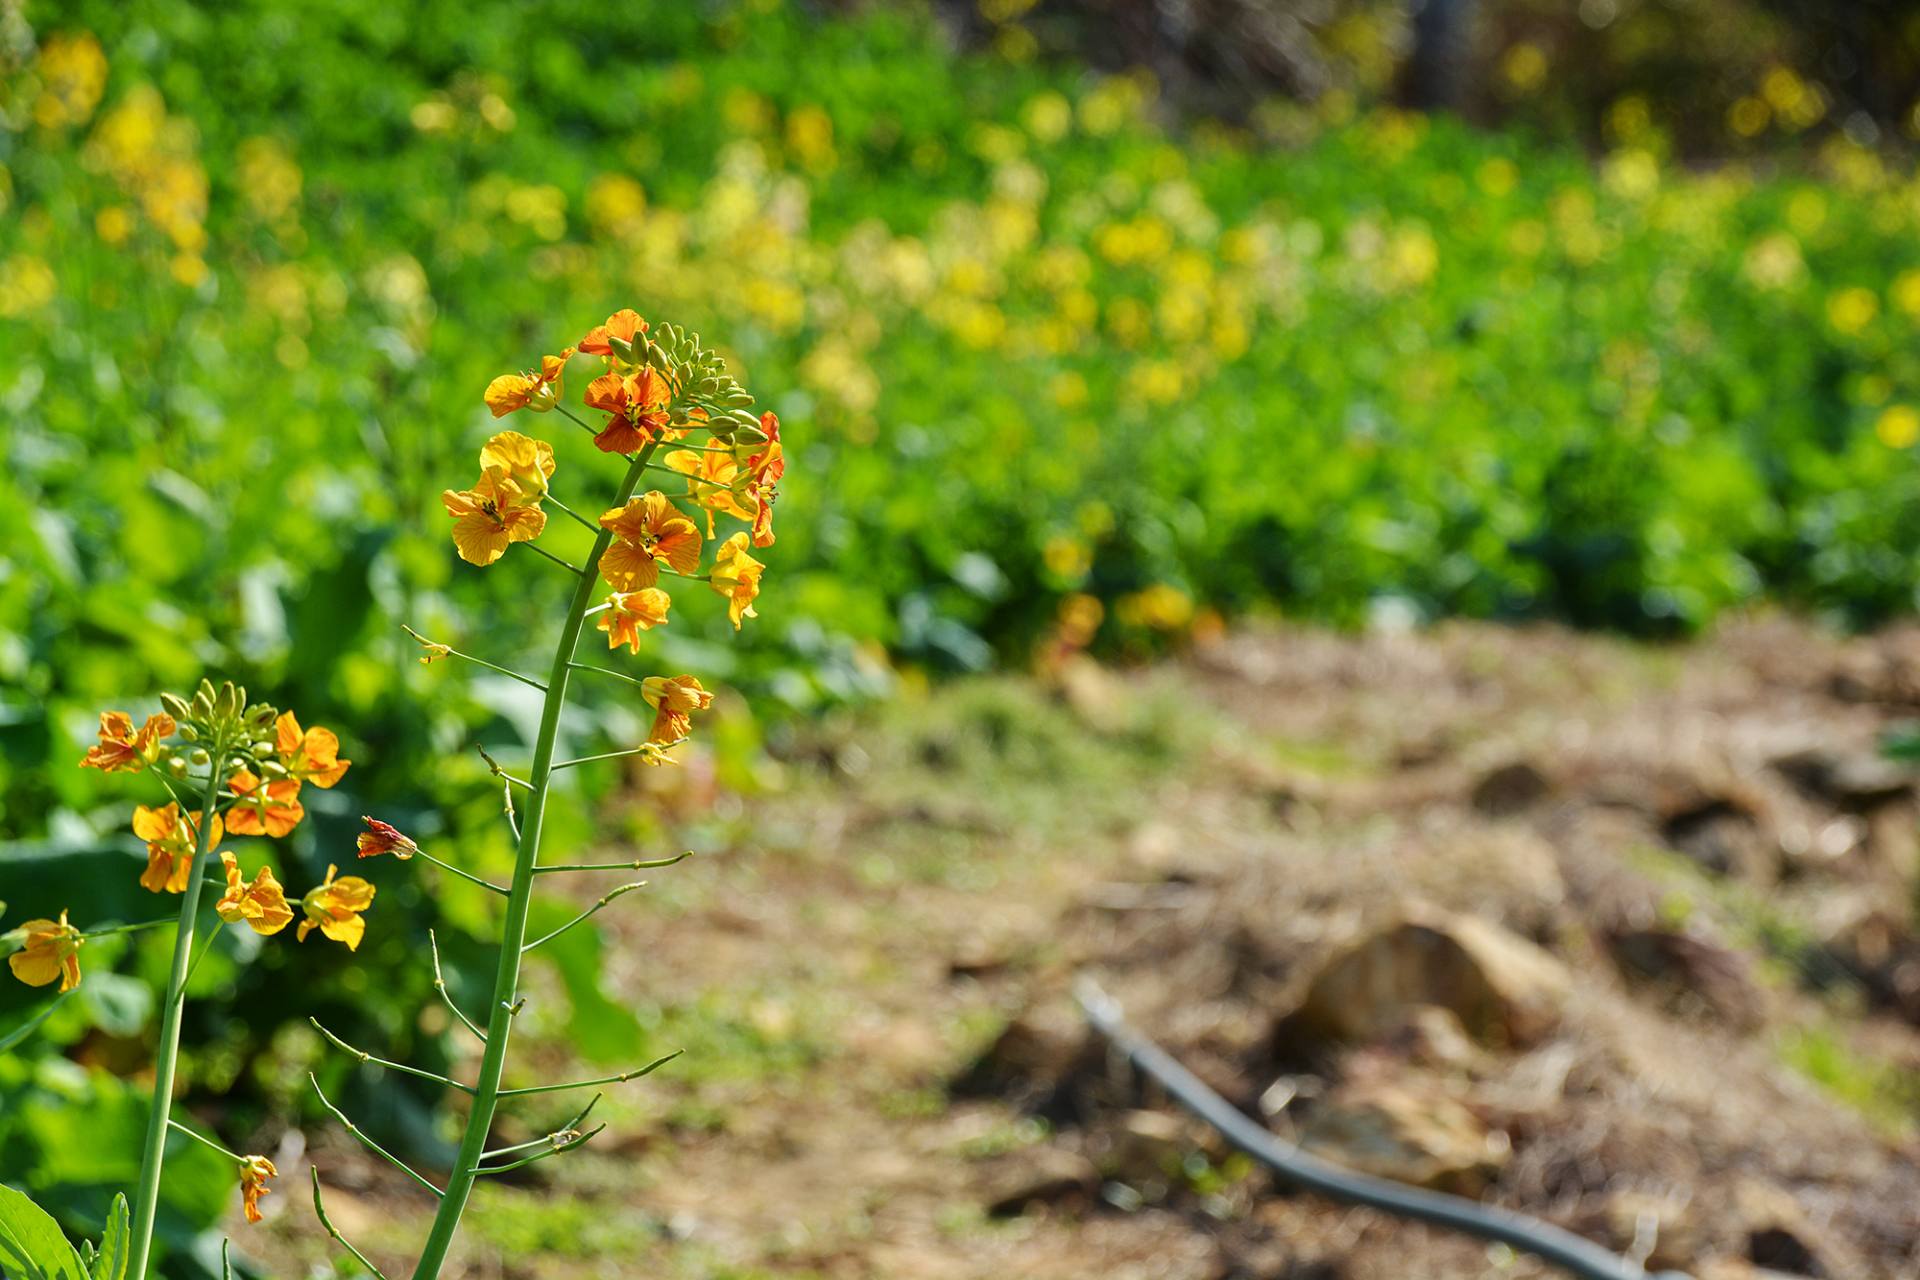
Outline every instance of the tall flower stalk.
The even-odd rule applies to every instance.
[[[383,1148],[322,1093],[319,1099],[353,1136],[437,1198],[439,1206],[412,1273],[421,1280],[441,1274],[476,1181],[578,1148],[601,1130],[585,1127],[599,1094],[545,1138],[489,1151],[485,1144],[498,1107],[515,1098],[587,1089],[644,1077],[674,1055],[605,1078],[504,1087],[524,958],[646,882],[622,883],[551,932],[529,940],[527,919],[541,875],[669,866],[677,859],[540,864],[541,841],[555,773],[594,761],[631,757],[649,765],[667,764],[713,696],[694,675],[642,676],[576,660],[589,616],[614,649],[642,650],[644,633],[669,622],[668,579],[704,582],[721,597],[735,630],[753,615],[765,566],[750,552],[773,544],[773,506],[784,463],[777,418],[748,411],[753,400],[697,337],[664,324],[657,333],[626,309],[532,371],[495,378],[483,398],[494,414],[559,411],[627,464],[600,516],[590,521],[550,492],[556,465],[552,444],[511,430],[494,434],[479,451],[480,474],[471,487],[442,494],[458,554],[472,565],[490,566],[520,544],[572,576],[560,632],[544,681],[419,635],[426,661],[467,660],[542,690],[543,708],[526,778],[516,777],[489,758],[518,847],[512,879],[501,886],[429,851],[390,824],[368,816],[356,855],[422,859],[504,898],[492,999],[482,1019],[459,1009],[448,992],[433,944],[434,987],[462,1027],[484,1043],[472,1083],[365,1053],[314,1021],[328,1043],[362,1061],[441,1084],[471,1098],[454,1164],[440,1186]],[[376,887],[331,865],[323,881],[292,902],[269,866],[246,875],[222,835],[282,837],[303,821],[302,786],[332,787],[348,769],[335,735],[266,704],[248,704],[244,688],[203,680],[191,700],[162,693],[162,710],[137,727],[125,712],[107,712],[82,767],[147,775],[159,783],[170,803],[134,809],[133,830],[149,847],[142,887],[182,897],[176,916],[84,930],[67,919],[34,919],[0,937],[15,977],[66,994],[82,982],[81,953],[89,939],[172,924],[175,932],[161,1015],[152,1105],[132,1210],[117,1200],[99,1254],[117,1278],[147,1280],[170,1135],[177,1131],[232,1162],[248,1220],[260,1221],[259,1201],[278,1172],[265,1156],[242,1154],[174,1119],[182,1015],[193,974],[215,939],[197,940],[211,861],[218,852],[226,884],[214,907],[219,922],[273,937],[294,924],[297,942],[314,933],[357,950]],[[644,742],[556,761],[560,724],[575,672],[597,674],[634,688],[655,714]],[[535,544],[548,527],[548,503],[595,534],[582,565]],[[607,416],[597,427],[562,403],[562,378],[575,354],[601,357],[605,370],[587,386],[582,405]],[[49,1274],[87,1272],[97,1255],[56,1256],[65,1245],[48,1225],[28,1262]],[[321,1225],[369,1271],[386,1278],[331,1222],[313,1170],[313,1202]],[[744,525],[703,557],[720,515]],[[674,488],[638,492],[651,472]],[[180,791],[199,792],[199,810],[185,812]]]

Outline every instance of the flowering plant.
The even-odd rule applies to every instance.
[[[511,881],[499,885],[441,858],[386,821],[367,816],[356,858],[423,859],[497,894],[504,902],[494,996],[481,1018],[457,1007],[433,957],[435,987],[459,1023],[484,1045],[475,1080],[468,1082],[375,1057],[313,1023],[330,1044],[352,1056],[470,1095],[464,1133],[442,1186],[387,1153],[321,1094],[321,1102],[354,1136],[436,1195],[440,1205],[413,1273],[417,1280],[439,1275],[475,1181],[577,1148],[601,1130],[585,1128],[598,1094],[559,1129],[537,1141],[491,1151],[485,1144],[497,1108],[510,1099],[628,1081],[654,1071],[674,1054],[603,1079],[503,1088],[524,957],[646,882],[623,883],[554,931],[529,940],[528,920],[538,876],[556,873],[663,867],[679,857],[616,863],[542,864],[539,847],[554,774],[591,761],[631,756],[648,765],[668,764],[714,696],[694,675],[637,675],[576,659],[589,616],[613,649],[640,654],[644,633],[669,622],[671,580],[702,581],[725,600],[735,630],[754,614],[765,565],[751,553],[774,543],[773,507],[785,464],[776,416],[750,412],[751,398],[697,336],[622,310],[534,370],[495,377],[482,398],[496,418],[521,410],[569,417],[627,465],[600,515],[591,520],[564,504],[551,488],[557,465],[551,443],[511,430],[495,433],[480,450],[477,479],[442,495],[457,553],[471,565],[492,566],[519,544],[561,567],[573,580],[550,670],[543,681],[407,630],[424,647],[423,663],[456,657],[501,672],[542,692],[543,705],[528,772],[517,777],[489,758],[518,847]],[[167,796],[163,806],[136,805],[131,827],[149,849],[141,886],[182,900],[175,917],[90,929],[60,917],[32,919],[3,936],[12,973],[30,986],[57,987],[56,1004],[83,981],[82,953],[92,937],[171,925],[175,930],[141,1171],[131,1207],[118,1198],[100,1249],[76,1253],[31,1201],[8,1191],[0,1203],[0,1261],[28,1274],[142,1280],[147,1274],[167,1138],[178,1131],[231,1159],[249,1222],[278,1171],[266,1156],[238,1153],[174,1118],[172,1104],[187,983],[213,940],[195,943],[215,853],[221,868],[213,934],[233,924],[270,938],[293,926],[297,943],[315,934],[357,951],[376,895],[373,883],[329,865],[325,878],[293,900],[269,865],[248,869],[222,842],[228,835],[284,837],[303,820],[302,789],[334,787],[349,769],[336,735],[268,704],[249,702],[244,688],[204,680],[191,698],[161,694],[161,710],[137,725],[125,712],[107,712],[81,766],[150,777]],[[645,742],[575,759],[555,760],[559,722],[576,671],[623,682],[655,713]],[[576,565],[539,545],[551,506],[595,535],[584,564]],[[604,369],[587,386],[581,403],[608,416],[597,427],[564,404],[562,385],[574,356],[599,357]],[[312,1179],[315,1211],[326,1230],[374,1275],[382,1274],[327,1218],[317,1170]],[[706,559],[720,515],[743,524]],[[652,473],[672,489],[641,488]],[[51,1014],[51,1005],[0,1049]]]

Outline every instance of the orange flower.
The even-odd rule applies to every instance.
[[[63,910],[58,922],[45,919],[29,920],[17,930],[24,940],[21,950],[8,957],[10,969],[19,980],[31,986],[45,986],[59,980],[59,992],[64,993],[80,985],[82,976],[76,953],[86,940],[81,932],[68,923],[67,912]]]
[[[261,936],[270,936],[283,930],[293,919],[293,912],[286,900],[283,890],[269,867],[263,866],[250,883],[242,877],[237,860],[231,851],[221,853],[227,884],[226,891],[216,904],[216,911],[222,920],[230,924],[245,923]]]
[[[337,867],[329,865],[325,880],[302,898],[302,908],[306,916],[297,929],[296,939],[303,942],[316,926],[327,937],[347,945],[350,951],[356,951],[364,935],[365,923],[360,913],[368,909],[376,891],[374,886],[364,879],[353,876],[335,878]]]
[[[196,812],[191,820],[184,818],[176,802],[157,810],[141,805],[136,806],[131,827],[137,837],[148,842],[149,865],[140,878],[140,884],[153,892],[183,893],[187,885],[193,858],[197,854],[198,826],[202,815]],[[221,819],[217,813],[212,818],[210,849],[217,846],[223,835]]]
[[[243,767],[230,777],[227,788],[237,801],[229,810],[227,828],[231,834],[285,836],[304,818],[304,807],[298,800],[301,784],[298,779],[288,778],[267,783],[262,789],[260,779]]]
[[[364,858],[390,852],[401,860],[407,860],[419,851],[417,843],[388,823],[363,815],[368,830],[359,835],[357,841],[358,856]]]
[[[317,787],[328,789],[337,783],[352,763],[338,758],[339,743],[336,735],[330,730],[318,726],[303,731],[294,712],[286,711],[276,719],[276,749],[279,760],[293,779],[312,782]]]
[[[784,475],[785,465],[777,416],[769,411],[761,415],[761,428],[768,438],[761,448],[747,457],[745,467],[750,495],[754,502],[752,540],[755,547],[771,546],[776,539],[772,529],[773,505],[777,497],[777,485]]]
[[[671,399],[671,390],[664,378],[650,366],[642,366],[632,373],[610,372],[592,380],[583,398],[586,407],[610,413],[608,424],[595,436],[595,443],[602,451],[624,454],[633,452],[665,432],[669,421],[667,407]]]
[[[177,725],[171,716],[161,713],[149,716],[137,733],[127,713],[113,711],[101,713],[98,745],[88,749],[79,767],[113,771],[137,772],[158,759],[160,741],[174,733]]]
[[[485,472],[473,488],[466,491],[443,490],[442,500],[448,515],[454,518],[453,538],[462,560],[484,567],[497,561],[511,543],[529,541],[539,536],[546,524],[546,514],[530,501],[498,468]]]
[[[691,730],[691,712],[709,708],[714,695],[703,688],[697,678],[688,675],[673,677],[650,677],[642,682],[643,699],[657,710],[657,716],[649,737],[650,742],[668,746],[687,737]]]
[[[548,411],[556,406],[562,393],[562,378],[566,363],[574,353],[574,348],[566,348],[557,356],[543,356],[540,370],[500,375],[490,382],[482,398],[496,419],[523,407],[538,412]]]
[[[610,316],[606,323],[592,328],[581,340],[578,350],[583,354],[593,354],[611,357],[615,355],[611,340],[617,338],[629,346],[650,328],[648,323],[631,309],[623,309]]]
[[[692,575],[699,566],[702,537],[692,520],[677,510],[663,493],[656,490],[630,499],[623,508],[606,510],[599,518],[599,524],[615,533],[615,540],[602,555],[599,568],[611,586],[621,592],[654,586],[659,578],[658,562],[664,562],[677,571]]]
[[[753,603],[760,591],[760,580],[766,566],[748,553],[749,535],[743,531],[731,536],[718,551],[709,581],[714,591],[728,599],[730,618],[736,630],[740,630],[743,617],[757,617]]]
[[[646,588],[636,592],[611,594],[606,601],[606,608],[599,616],[595,626],[608,634],[608,646],[610,651],[625,642],[636,655],[640,648],[640,633],[666,623],[671,600],[667,593],[657,588]]]
[[[667,455],[665,461],[667,466],[688,476],[688,496],[706,510],[706,537],[714,537],[713,512],[719,511],[751,522],[756,515],[752,495],[736,492],[736,485],[741,481],[739,462],[725,451],[704,450],[677,450]]]
[[[242,1159],[240,1167],[241,1189],[246,1220],[250,1223],[257,1223],[264,1220],[258,1206],[259,1198],[270,1193],[270,1189],[265,1185],[267,1178],[278,1177],[278,1171],[273,1162],[264,1156],[250,1155]]]

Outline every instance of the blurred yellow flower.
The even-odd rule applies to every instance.
[[[44,128],[63,128],[85,123],[92,115],[102,97],[108,74],[108,62],[97,39],[91,32],[81,31],[77,33],[57,33],[49,37],[41,48],[34,67],[42,88],[34,106],[34,118]]]
[[[1522,40],[1510,47],[1502,57],[1500,68],[1502,77],[1511,89],[1520,93],[1530,93],[1544,83],[1548,69],[1548,58],[1538,45]]]
[[[51,267],[42,259],[31,254],[21,253],[12,256],[0,263],[0,316],[14,317],[38,310],[51,302],[58,292],[59,282]]]
[[[85,939],[79,930],[68,924],[68,912],[63,910],[58,921],[36,919],[25,922],[17,931],[22,940],[22,949],[8,957],[9,965],[16,978],[30,986],[46,986],[58,980],[60,993],[64,993],[80,985],[82,976],[77,954]]]
[[[1853,286],[1839,291],[1829,296],[1826,307],[1828,321],[1836,331],[1849,336],[1858,335],[1870,325],[1878,314],[1879,302],[1875,293],[1863,287]]]
[[[1908,404],[1897,404],[1884,409],[1875,424],[1875,435],[1887,448],[1904,449],[1912,447],[1920,438],[1920,411]]]
[[[1115,616],[1123,625],[1166,632],[1179,631],[1193,619],[1194,605],[1190,596],[1171,584],[1157,583],[1140,591],[1122,597],[1115,603]]]
[[[249,209],[264,221],[276,221],[292,211],[302,192],[303,176],[298,165],[279,142],[267,137],[253,137],[243,140],[238,146],[235,157],[240,191]]]
[[[1890,295],[1894,305],[1910,318],[1920,319],[1920,269],[1909,269],[1896,277],[1890,289]]]

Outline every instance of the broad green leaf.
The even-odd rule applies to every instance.
[[[0,1272],[18,1280],[88,1280],[88,1274],[77,1253],[61,1232],[54,1219],[22,1193],[0,1185]]]

